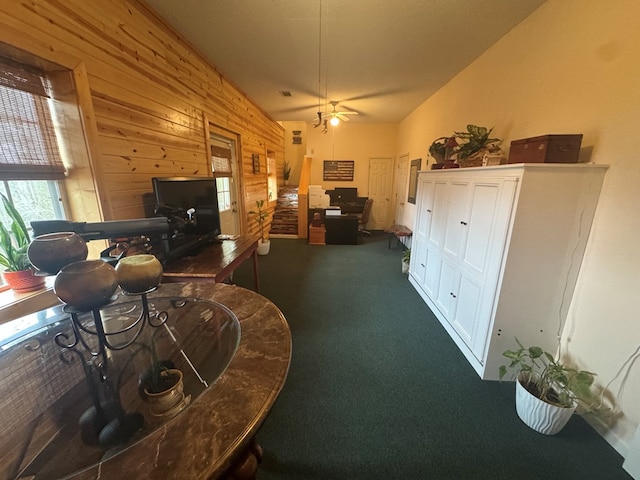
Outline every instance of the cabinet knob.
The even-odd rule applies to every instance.
[[[460,222],[461,224],[466,226],[467,224],[467,222],[463,221]]]
[[[457,298],[455,294],[452,292],[450,292],[450,294],[453,298]]]
[[[430,209],[425,210],[429,213],[430,213],[433,211]]]

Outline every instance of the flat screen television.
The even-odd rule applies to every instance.
[[[157,204],[155,212],[159,215],[166,216],[178,226],[179,234],[175,235],[172,242],[172,249],[186,250],[193,248],[206,241],[211,241],[221,233],[221,229],[216,182],[214,177],[153,177],[152,182]]]

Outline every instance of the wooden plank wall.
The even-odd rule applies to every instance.
[[[284,163],[284,129],[265,114],[206,60],[141,2],[134,0],[34,0],[3,2],[0,6],[0,39],[4,42],[63,65],[82,64],[90,93],[90,105],[84,108],[83,115],[95,128],[85,128],[85,135],[97,137],[85,140],[93,149],[90,156],[103,219],[112,220],[144,217],[149,211],[148,201],[152,176],[193,175],[209,175],[210,161],[206,151],[206,120],[241,137],[242,211],[246,213],[257,200],[267,199],[266,150],[274,152],[279,166]],[[260,155],[260,174],[253,174],[252,156],[255,152]],[[256,223],[248,221],[249,231],[257,232]],[[283,183],[282,168],[278,168],[279,184]]]

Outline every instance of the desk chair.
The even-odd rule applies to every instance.
[[[369,220],[373,201],[373,199],[369,198],[365,201],[363,212],[358,217],[358,230],[359,234],[370,235],[370,232],[366,230],[366,226]]]

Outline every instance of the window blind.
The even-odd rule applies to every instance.
[[[45,74],[27,65],[22,65],[0,56],[0,177],[4,180],[53,180],[65,178],[65,169],[59,151],[52,117],[49,105],[48,84]]]
[[[212,166],[213,172],[215,177],[224,177],[232,175],[231,161],[232,155],[231,150],[228,148],[219,147],[215,145],[211,145],[211,154]]]

